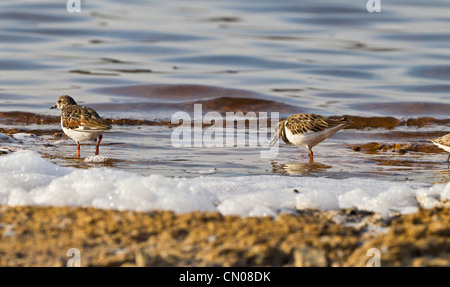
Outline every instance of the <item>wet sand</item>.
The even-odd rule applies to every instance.
[[[217,213],[205,213],[195,212],[178,215],[167,211],[139,212],[105,210],[89,208],[55,207],[18,207],[0,206],[0,266],[65,266],[71,257],[65,256],[69,248],[78,248],[81,255],[81,266],[301,266],[365,266],[372,257],[367,255],[368,249],[377,248],[380,252],[380,266],[450,266],[450,211],[447,207],[420,211],[414,214],[398,216],[389,220],[384,220],[375,214],[351,210],[321,212],[312,210],[300,211],[296,214],[280,214],[278,218],[223,216]]]

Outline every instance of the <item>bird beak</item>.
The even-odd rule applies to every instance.
[[[57,104],[56,104],[52,106],[51,105],[50,109],[54,109],[57,108]]]
[[[270,145],[270,147],[273,147],[279,138],[279,137],[278,133],[271,142]]]

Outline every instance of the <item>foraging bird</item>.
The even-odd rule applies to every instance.
[[[439,147],[445,150],[445,151],[449,152],[449,155],[447,159],[448,167],[449,169],[450,167],[450,133],[441,137],[433,139],[427,139]]]
[[[95,149],[95,155],[99,155],[99,146],[102,139],[103,138],[102,133],[112,128],[111,126],[105,123],[94,109],[84,106],[78,105],[73,98],[67,95],[61,95],[58,99],[56,104],[49,109],[59,108],[61,111],[61,125],[63,130],[66,135],[75,140],[77,144],[78,158],[80,158],[80,142],[88,140],[93,140],[99,138]]]
[[[309,152],[310,163],[314,158],[312,148],[324,140],[330,137],[340,130],[353,123],[345,118],[335,119],[313,114],[295,114],[281,121],[277,124],[276,136],[271,143],[272,147],[280,137],[285,143],[303,146],[305,145]]]

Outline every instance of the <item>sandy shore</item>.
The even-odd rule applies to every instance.
[[[377,248],[380,252],[380,266],[450,266],[450,210],[446,208],[419,211],[414,214],[399,216],[387,222],[373,214],[347,210],[323,212],[313,211],[303,211],[296,214],[283,214],[276,218],[243,218],[235,216],[223,216],[217,213],[204,213],[196,212],[178,215],[167,211],[139,212],[105,210],[90,208],[46,207],[18,207],[0,206],[0,266],[65,266],[70,258],[66,254],[68,249],[77,248],[80,252],[81,266],[365,266],[375,254],[367,255],[368,249]]]

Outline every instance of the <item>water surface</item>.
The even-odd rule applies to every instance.
[[[223,176],[275,174],[338,178],[357,177],[428,182],[447,182],[450,176],[446,168],[446,153],[432,146],[427,140],[450,132],[448,111],[450,107],[450,13],[448,1],[382,1],[382,13],[367,13],[365,1],[260,1],[256,2],[228,1],[82,1],[82,13],[68,13],[64,1],[41,1],[37,2],[4,0],[0,4],[0,130],[14,135],[19,132],[36,134],[38,138],[22,138],[22,147],[37,151],[59,165],[87,168],[99,165],[75,159],[76,144],[62,135],[58,120],[58,111],[48,109],[61,94],[71,94],[79,103],[93,107],[114,126],[104,137],[101,153],[111,159],[104,165],[143,174],[160,174],[168,176]],[[260,158],[262,146],[209,147],[174,147],[170,137],[177,126],[170,123],[174,113],[181,111],[193,115],[195,104],[202,104],[204,114],[215,111],[224,116],[228,112],[278,112],[281,119],[298,112],[317,113],[329,116],[350,116],[356,123],[315,148],[316,162],[310,165],[305,148],[281,145],[278,156],[271,159]],[[82,145],[82,158],[92,155],[94,145]],[[246,132],[235,126],[235,134]]]

